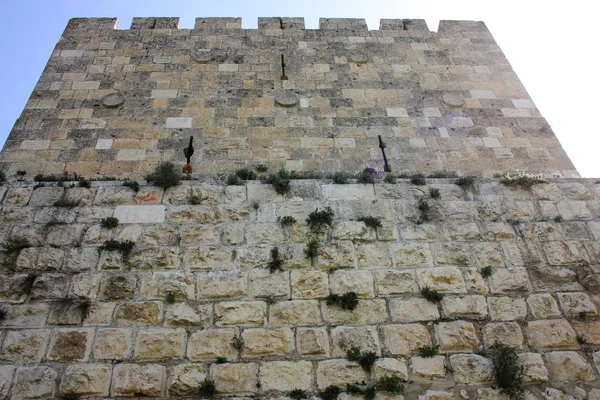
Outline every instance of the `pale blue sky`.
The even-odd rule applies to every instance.
[[[378,29],[380,18],[415,18],[426,19],[430,30],[436,31],[440,19],[483,20],[504,52],[542,114],[548,121],[583,177],[600,177],[600,165],[598,153],[600,142],[600,130],[593,120],[597,111],[597,97],[600,93],[600,75],[598,71],[598,37],[597,26],[598,6],[593,1],[572,0],[567,3],[530,0],[483,1],[479,0],[374,0],[268,1],[118,0],[83,1],[79,0],[20,0],[3,2],[1,9],[5,19],[0,26],[0,52],[3,56],[3,62],[0,66],[0,86],[4,92],[0,99],[0,145],[4,144],[7,136],[23,108],[68,20],[73,17],[119,17],[120,29],[128,29],[133,16],[180,16],[182,28],[191,28],[196,17],[224,16],[243,17],[243,28],[256,28],[258,16],[304,17],[307,28],[317,28],[319,17],[342,17],[365,18],[370,29]]]

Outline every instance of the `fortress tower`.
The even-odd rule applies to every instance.
[[[115,18],[71,19],[0,155],[0,168],[8,179],[0,188],[0,399],[238,397],[349,400],[353,397],[433,400],[460,399],[600,399],[600,184],[596,180],[575,178],[577,172],[482,21],[441,21],[437,32],[430,32],[423,20],[381,20],[380,29],[369,31],[363,19],[321,19],[319,29],[305,30],[303,18],[259,18],[258,29],[243,29],[240,18],[197,18],[194,29],[179,29],[179,18],[134,18],[130,30],[119,30]],[[193,172],[177,185],[154,186],[142,180],[165,160],[182,169],[190,137],[194,137]],[[295,174],[280,173],[267,179],[225,182],[224,173],[250,177],[255,169],[266,178],[282,169]],[[498,176],[519,169],[529,174]],[[386,174],[383,149],[391,172]]]

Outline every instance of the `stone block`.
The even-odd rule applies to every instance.
[[[322,244],[319,248],[319,253],[316,262],[317,269],[326,270],[344,268],[356,268],[357,266],[356,252],[351,241],[336,241],[330,243]]]
[[[86,361],[90,351],[93,334],[93,330],[85,329],[62,329],[56,331],[53,339],[50,344],[50,349],[48,353],[47,360],[51,361],[60,362]]]
[[[162,302],[134,302],[130,303],[119,304],[116,309],[115,318],[115,323],[118,325],[127,325],[125,326],[134,325],[157,325],[162,322],[163,316]]]
[[[491,382],[493,377],[493,366],[490,359],[474,354],[456,354],[449,357],[450,364],[452,368],[455,381],[460,384],[474,385]]]
[[[429,287],[443,293],[466,293],[466,286],[460,270],[455,267],[439,267],[437,268],[417,269],[417,276],[420,288]]]
[[[139,331],[136,342],[135,357],[141,361],[151,361],[179,359],[183,357],[186,338],[185,330],[181,329],[155,329],[151,330],[145,330]]]
[[[141,395],[151,397],[160,397],[164,394],[166,378],[166,369],[163,365],[149,364],[119,364],[114,367],[111,389],[111,396],[137,396]]]
[[[19,400],[24,399],[47,399],[53,397],[55,391],[55,387],[58,374],[56,370],[50,367],[41,366],[35,367],[21,367],[17,371],[11,399]],[[8,394],[8,387],[6,391]]]
[[[339,185],[333,184],[329,185],[321,185],[322,195],[326,201],[349,200],[376,200],[374,188],[372,185],[353,184]]]
[[[376,381],[384,377],[395,376],[399,378],[404,381],[408,381],[408,372],[406,364],[403,360],[392,358],[381,358],[376,360],[372,368],[373,376]]]
[[[296,300],[292,301],[280,301],[270,306],[269,313],[269,325],[280,325],[303,326],[318,325],[321,321],[319,309],[319,305],[317,300]]]
[[[492,346],[497,342],[513,347],[519,350],[523,350],[523,336],[519,324],[515,322],[504,322],[502,323],[488,323],[484,328],[484,342],[487,348]]]
[[[329,341],[326,329],[324,328],[298,328],[296,331],[296,345],[298,353],[302,356],[309,358],[325,358],[329,356]]]
[[[378,355],[381,355],[381,353],[377,331],[375,327],[350,327],[343,326],[333,328],[331,331],[333,346],[333,357],[342,357],[346,356],[346,352],[353,347],[359,348],[363,352],[373,352]]]
[[[377,294],[379,297],[386,296],[393,296],[405,294],[414,294],[418,292],[418,286],[416,282],[415,270],[397,270],[385,269],[381,270],[372,271]]]
[[[521,298],[499,297],[488,297],[488,307],[492,320],[521,320],[526,318],[527,312],[526,302]]]
[[[45,353],[50,337],[50,331],[41,329],[31,330],[8,331],[4,338],[4,342],[0,356],[0,361],[5,363],[22,364],[40,363]]]
[[[177,247],[146,247],[144,248],[135,248],[131,253],[127,259],[128,264],[133,268],[140,269],[152,269],[156,270],[173,269],[178,269],[181,262],[180,258],[180,249]]]
[[[210,223],[215,221],[215,213],[212,206],[194,205],[175,205],[166,207],[166,221],[169,223],[178,225],[185,224]]]
[[[442,353],[446,353],[473,352],[475,348],[479,345],[479,340],[476,334],[476,330],[472,323],[464,321],[455,321],[451,322],[441,322],[435,325],[435,333]]]
[[[445,379],[446,375],[445,360],[445,356],[436,356],[428,358],[418,357],[411,357],[411,370],[414,375],[422,377],[426,379],[433,380],[440,380]]]
[[[179,302],[168,306],[165,315],[165,326],[170,327],[190,327],[209,328],[213,323],[213,308],[212,304],[201,304],[193,302]]]
[[[213,364],[211,370],[211,375],[215,382],[216,389],[218,393],[245,395],[252,395],[256,390],[256,383],[258,380],[258,364],[254,363],[237,363],[233,364],[228,363],[224,364]]]
[[[398,242],[400,243],[392,243],[389,248],[393,260],[393,264],[396,268],[417,267],[432,267],[434,264],[432,255],[428,244]]]
[[[104,364],[77,364],[73,365],[69,365],[63,374],[60,385],[60,393],[64,396],[74,396],[97,397],[108,396],[111,379],[111,366]]]
[[[367,377],[365,371],[356,362],[352,362],[345,359],[330,359],[332,360],[319,361],[317,369],[317,385],[319,390],[323,390],[329,386],[333,385],[337,386],[344,387],[348,384],[353,384],[357,382],[367,381]]]
[[[183,247],[183,264],[192,270],[231,270],[233,254],[231,249],[220,246],[203,246],[199,247]]]
[[[290,294],[290,276],[288,271],[278,271],[271,273],[267,268],[258,268],[250,271],[248,280],[249,292],[250,296],[255,297],[282,297],[289,298]]]
[[[577,352],[571,351],[556,351],[547,353],[545,356],[548,367],[553,376],[560,381],[571,381],[575,382],[588,381],[593,381],[597,379],[596,375],[591,366],[585,358]]]
[[[470,295],[466,296],[444,296],[441,303],[443,312],[446,317],[453,318],[480,319],[485,319],[488,314],[487,305],[484,296],[476,295]]]
[[[533,353],[520,353],[519,356],[519,362],[523,369],[523,382],[526,384],[538,384],[546,382],[549,380],[548,371],[546,368],[541,354]]]
[[[295,389],[310,391],[312,388],[313,375],[312,377],[312,363],[308,361],[275,361],[271,362],[262,362],[260,369],[260,380],[262,389],[268,391],[290,392]]]
[[[136,285],[137,280],[135,275],[127,274],[104,274],[101,284],[99,298],[103,300],[133,300],[135,295]]]
[[[0,399],[8,399],[12,381],[16,371],[16,367],[12,366],[0,366]]]
[[[388,318],[385,301],[377,299],[375,300],[359,300],[356,309],[352,310],[344,310],[336,306],[328,306],[325,302],[321,302],[321,307],[323,318],[326,322],[333,324],[376,324],[388,321]]]
[[[390,313],[392,321],[397,322],[407,322],[430,321],[438,320],[440,317],[439,311],[437,305],[423,298],[410,298],[406,299],[394,298],[389,300]]]
[[[142,275],[140,291],[140,297],[145,300],[165,300],[168,294],[171,293],[179,300],[187,300],[195,298],[195,283],[192,275],[181,272],[156,272]]]
[[[598,315],[597,308],[586,293],[558,293],[557,295],[562,309],[565,315],[569,317],[584,315],[589,316],[594,316]]]
[[[72,296],[78,299],[95,301],[102,274],[89,274],[83,273],[73,276],[71,283],[71,289],[70,291]]]
[[[170,376],[168,388],[168,392],[170,396],[181,396],[190,397],[198,395],[198,389],[207,377],[207,372],[204,365],[196,364],[178,364],[180,365],[175,365],[169,369],[169,376]]]
[[[114,217],[119,218],[119,222],[124,224],[129,223],[147,224],[154,223],[164,223],[166,207],[163,205],[119,205],[115,207]]]
[[[266,329],[256,328],[254,329],[247,329],[243,332],[242,336],[244,343],[243,357],[261,357],[273,355],[287,355],[295,349],[293,331],[289,328]]]
[[[357,245],[357,256],[359,268],[369,270],[388,268],[392,268],[392,263],[390,257],[387,243],[367,243]]]
[[[333,272],[330,277],[330,284],[332,293],[337,294],[342,294],[350,292],[353,292],[357,294],[359,298],[371,298],[375,297],[372,274],[368,271],[352,270],[339,270]]]
[[[219,356],[229,360],[233,360],[237,359],[237,350],[233,348],[231,344],[236,332],[234,329],[207,329],[209,330],[196,331],[192,333],[189,339],[187,349],[187,357],[193,361],[199,361],[216,360]]]
[[[325,298],[329,293],[328,275],[326,272],[311,270],[293,270],[291,273],[292,298]]]
[[[92,353],[95,360],[112,360],[119,361],[129,358],[132,348],[132,333],[131,329],[124,329],[111,328],[107,329],[99,329],[96,334],[94,344],[92,349]]]
[[[546,293],[536,294],[530,295],[527,299],[527,304],[528,304],[532,314],[535,319],[546,319],[560,316],[560,312],[557,304],[555,299],[551,295]]]
[[[268,223],[255,223],[246,226],[246,230],[245,234],[247,243],[251,245],[256,244],[270,244],[272,245],[282,243],[284,239],[283,231],[280,224]]]
[[[541,350],[561,350],[578,349],[579,347],[576,341],[576,336],[575,332],[571,326],[566,320],[557,319],[555,320],[540,320],[528,322],[527,327],[529,343],[534,349]]]
[[[427,346],[431,346],[431,338],[428,330],[426,326],[419,324],[404,324],[402,325],[388,325],[380,327],[383,337],[385,348],[390,354],[395,355],[409,356],[411,354],[417,352],[420,347]]]
[[[216,326],[226,326],[230,325],[237,326],[254,326],[263,325],[266,321],[266,304],[261,301],[255,301],[251,302],[222,302],[217,304],[215,308],[216,317],[217,317]]]
[[[367,227],[364,222],[354,221],[339,221],[334,226],[332,230],[332,238],[336,240],[342,240],[365,241],[372,242],[376,240],[376,231]]]

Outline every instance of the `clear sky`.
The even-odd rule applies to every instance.
[[[572,0],[568,2],[528,0],[491,1],[487,0],[308,0],[294,1],[256,0],[252,1],[232,0],[221,1],[207,0],[105,0],[88,1],[73,0],[4,0],[1,7],[5,20],[0,26],[0,51],[4,59],[0,66],[0,86],[4,90],[0,100],[0,141],[2,145],[23,108],[68,20],[73,17],[118,17],[121,30],[129,28],[132,17],[181,17],[181,28],[192,28],[196,17],[243,17],[243,28],[256,28],[258,16],[305,17],[306,28],[317,29],[319,17],[365,18],[370,29],[379,29],[379,18],[405,18],[426,19],[430,30],[436,31],[440,19],[455,20],[481,20],[485,22],[539,109],[551,126],[582,176],[587,177],[600,177],[600,129],[593,123],[600,92],[599,53],[597,20],[600,4],[591,0]]]

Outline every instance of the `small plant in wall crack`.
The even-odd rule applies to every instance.
[[[475,177],[471,176],[463,176],[465,177],[460,177],[456,179],[455,184],[463,188],[464,189],[474,186],[475,182]]]
[[[432,346],[424,345],[418,349],[419,353],[419,356],[425,358],[430,358],[435,356],[440,353],[439,352],[439,346]]]
[[[240,335],[236,334],[235,334],[233,338],[231,340],[231,346],[235,349],[239,351],[241,351],[242,350],[244,346],[244,342],[242,337]]]
[[[316,239],[312,239],[307,243],[307,247],[304,250],[306,257],[311,259],[311,261],[313,261],[318,257],[319,253],[320,242]]]
[[[78,206],[80,202],[79,200],[76,201],[68,199],[64,196],[59,199],[60,200],[55,201],[53,205],[54,207],[58,207],[73,208]]]
[[[417,204],[417,208],[420,212],[420,216],[418,220],[417,219],[417,224],[420,224],[424,222],[430,221],[430,214],[429,216],[430,208],[429,204],[424,198],[420,198]]]
[[[31,292],[36,279],[37,279],[38,275],[34,273],[29,273],[24,279],[22,283],[21,284],[21,290],[24,295],[29,295]]]
[[[426,182],[425,175],[421,173],[417,173],[410,176],[410,183],[413,185],[420,185],[418,186],[426,185]]]
[[[545,183],[546,181],[542,179],[541,174],[536,174],[526,173],[523,171],[518,171],[517,173],[512,175],[507,172],[501,176],[501,184],[508,186],[519,186],[527,189],[534,185],[534,184]]]
[[[131,189],[135,192],[139,192],[140,188],[140,186],[138,182],[136,181],[126,181],[124,182],[123,182],[122,186],[127,187]]]
[[[211,399],[215,397],[216,393],[216,387],[214,381],[211,380],[207,378],[205,378],[203,382],[201,384],[198,390],[200,396],[203,397]]]
[[[173,304],[175,303],[177,299],[177,295],[176,293],[172,291],[167,291],[165,297],[165,302],[170,303],[168,304]]]
[[[429,194],[431,198],[437,199],[441,197],[440,190],[436,188],[429,188]]]
[[[421,290],[421,295],[427,300],[434,303],[440,303],[443,298],[443,294],[429,287],[423,287]]]
[[[293,224],[297,222],[295,218],[291,216],[284,216],[282,217],[278,217],[277,221],[283,226],[288,226]]]
[[[387,375],[380,378],[376,386],[378,390],[380,390],[399,395],[403,393],[405,388],[403,384],[401,379],[397,376],[393,375],[394,376],[387,376]]]
[[[283,271],[283,260],[281,259],[278,247],[275,247],[271,249],[271,259],[268,263],[267,265],[271,274],[278,271]]]
[[[114,229],[118,226],[119,222],[118,218],[114,217],[107,217],[102,219],[100,224],[102,228],[110,229]]]
[[[577,334],[576,337],[576,341],[582,346],[584,346],[588,344],[587,340],[583,335],[579,334]]]
[[[319,397],[323,400],[334,400],[338,398],[338,396],[342,391],[338,386],[330,385],[323,391],[319,392]]]
[[[326,226],[331,227],[333,223],[333,218],[335,214],[333,210],[329,206],[323,210],[320,211],[317,209],[309,214],[306,220],[307,224],[311,231],[315,232],[316,231],[318,232]]]
[[[272,185],[275,191],[280,195],[284,195],[290,192],[291,188],[290,183],[290,173],[284,170],[280,170],[277,174],[272,174],[268,176],[267,182]]]
[[[304,390],[299,389],[295,389],[290,392],[289,397],[293,399],[294,400],[301,400],[308,399],[309,397],[308,393]]]
[[[349,292],[342,295],[334,294],[330,294],[326,299],[326,304],[330,306],[336,306],[344,310],[354,310],[358,305],[358,297],[356,293],[352,292]]]
[[[128,257],[135,245],[135,242],[131,241],[126,241],[122,242],[114,240],[106,240],[103,245],[99,247],[100,251],[104,250],[109,251],[118,251],[122,255],[124,259]]]
[[[352,346],[346,353],[348,360],[351,361],[357,362],[365,371],[369,372],[377,359],[377,355],[373,352],[369,352],[361,353],[361,349],[358,347]]]
[[[480,269],[479,271],[482,277],[487,278],[485,277],[489,277],[493,274],[493,270],[491,266],[487,266],[485,267]]]
[[[364,222],[366,226],[375,230],[379,227],[383,227],[380,219],[376,217],[368,216],[370,217],[362,217],[358,218],[358,221],[363,222]]]
[[[496,341],[487,352],[487,356],[492,360],[497,384],[501,388],[501,392],[507,395],[514,400],[523,398],[524,388],[522,387],[523,381],[523,367],[520,366],[518,353],[516,349]]]
[[[179,185],[181,180],[182,176],[181,168],[170,162],[162,162],[156,166],[155,170],[150,174],[146,175],[145,180],[151,183],[155,186],[160,187],[164,189],[174,186]]]

